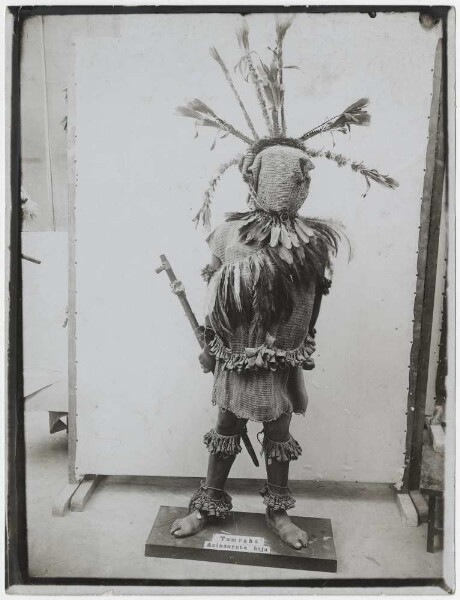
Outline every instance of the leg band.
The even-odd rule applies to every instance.
[[[208,490],[213,488],[209,488],[203,479],[198,490],[194,494],[190,500],[189,509],[190,513],[194,509],[196,509],[210,517],[226,518],[232,509],[232,505],[231,496],[223,490],[220,490],[222,495],[217,499],[210,496]]]
[[[260,493],[263,499],[263,503],[271,510],[275,511],[292,509],[295,505],[295,500],[292,495],[290,490],[287,486],[283,488],[276,486],[276,490],[271,489],[271,484],[266,482]]]
[[[205,434],[203,440],[209,452],[220,456],[221,458],[225,459],[235,455],[241,452],[240,438],[240,434],[229,436],[221,435],[213,429]]]
[[[262,448],[262,452],[267,459],[268,464],[272,464],[273,461],[282,462],[286,462],[299,459],[297,458],[303,453],[300,444],[290,435],[289,441],[281,442],[272,441],[265,433]]]

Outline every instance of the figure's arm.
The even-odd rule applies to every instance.
[[[316,331],[315,327],[319,315],[322,299],[323,296],[329,294],[329,289],[331,285],[331,280],[325,276],[318,279],[315,292],[315,296],[312,313],[309,326],[309,334],[313,337],[315,337]]]
[[[199,356],[199,361],[204,373],[213,372],[215,367],[215,357],[210,353],[207,341],[207,331],[212,328],[209,316],[206,314],[205,319],[204,346],[202,351]],[[203,276],[208,283],[212,276],[220,267],[222,263],[218,257],[213,254],[210,262],[202,271]]]
[[[323,296],[329,293],[329,289],[331,284],[331,280],[327,276],[323,276],[318,279],[315,291],[315,295],[311,317],[309,325],[308,334],[314,340],[316,333],[316,324],[319,314]],[[303,365],[303,370],[312,370],[315,366],[315,360],[310,356]]]

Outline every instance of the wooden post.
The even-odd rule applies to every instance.
[[[187,318],[192,326],[195,335],[201,347],[203,347],[203,339],[200,330],[200,326],[187,299],[184,286],[181,281],[178,280],[170,264],[165,255],[160,255],[161,266],[154,271],[158,274],[165,271],[170,281],[172,290],[176,295],[181,303]]]
[[[51,203],[52,215],[52,222],[53,230],[56,231],[56,225],[54,203],[53,176],[51,149],[50,129],[49,124],[49,112],[48,89],[46,55],[45,26],[44,18],[42,15],[41,18],[42,57],[43,75],[44,112],[45,152],[46,177],[48,194]]]
[[[9,274],[9,280],[5,284],[5,293],[9,293],[7,334],[5,329],[5,355],[8,359],[8,376],[7,380],[8,392],[6,440],[7,468],[7,492],[5,496],[7,533],[6,542],[5,582],[7,588],[13,585],[22,583],[29,578],[28,565],[25,466],[24,411],[23,365],[22,352],[23,339],[22,320],[22,283],[21,242],[21,96],[20,73],[21,46],[23,23],[19,6],[11,7],[5,13],[5,33],[7,42],[5,46],[6,73],[5,82],[5,107],[6,117],[5,142],[10,144],[9,150],[6,154],[6,217],[5,242],[10,245],[10,252],[4,253],[5,261],[5,272]]]
[[[74,484],[78,482],[76,474],[77,419],[77,397],[76,330],[76,225],[75,221],[76,199],[75,137],[76,133],[73,118],[75,111],[75,89],[76,83],[69,77],[67,94],[68,102],[68,125],[67,129],[68,153],[68,296],[68,420],[68,475],[69,483]]]
[[[88,501],[103,478],[100,476],[92,476],[88,475],[80,484],[78,488],[72,496],[70,500],[70,510],[76,512],[82,512],[84,509]]]
[[[402,491],[415,490],[419,488],[424,423],[425,417],[426,394],[436,275],[440,222],[443,193],[445,166],[444,114],[442,86],[443,80],[443,39],[439,39],[434,64],[433,87],[425,175],[421,211],[417,269],[417,280],[414,311],[413,341],[410,359],[405,466]]]

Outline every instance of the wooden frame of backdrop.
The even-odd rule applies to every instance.
[[[92,475],[77,477],[76,471],[77,433],[77,372],[76,333],[77,300],[76,279],[76,244],[77,238],[75,216],[76,189],[78,181],[78,176],[76,170],[75,146],[76,126],[74,119],[75,113],[75,55],[73,55],[72,67],[69,71],[69,77],[67,89],[67,149],[68,171],[68,423],[68,481],[54,502],[52,509],[53,516],[64,516],[69,509],[73,511],[81,512],[102,478]]]
[[[402,492],[414,491],[419,489],[428,374],[430,363],[430,348],[435,298],[436,274],[438,266],[438,257],[439,237],[445,176],[446,150],[445,120],[446,43],[444,26],[444,36],[438,41],[433,70],[433,87],[431,109],[429,120],[429,131],[423,193],[421,208],[417,269],[417,281],[414,305],[413,341],[410,356],[405,463]]]

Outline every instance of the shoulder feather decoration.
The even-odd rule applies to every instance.
[[[243,259],[222,265],[209,282],[207,313],[215,330],[221,335],[229,334],[238,324],[261,330],[268,330],[272,321],[289,318],[292,311],[294,290],[304,288],[323,279],[325,271],[332,271],[332,259],[337,252],[339,239],[344,235],[339,224],[329,221],[296,216],[285,219],[258,210],[245,213],[229,213],[226,221],[236,221],[240,224],[239,235],[241,241],[254,247],[254,252]]]

